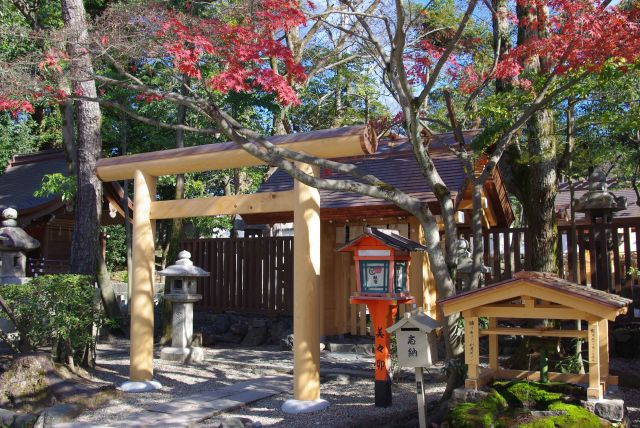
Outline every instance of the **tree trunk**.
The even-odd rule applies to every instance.
[[[522,205],[530,237],[527,269],[544,272],[557,272],[557,222],[555,210],[555,200],[558,188],[555,127],[553,111],[549,109],[544,109],[535,113],[526,125],[526,150],[520,150],[513,148],[506,152],[500,163],[504,180],[508,188],[518,199]],[[520,22],[529,22],[531,24],[518,26],[518,43],[522,44],[533,38],[547,38],[548,13],[547,8],[526,2],[518,4],[517,13]],[[537,73],[547,71],[546,59],[542,58],[533,58],[525,65],[528,72]],[[504,85],[496,89],[504,89]]]
[[[101,114],[98,102],[76,101],[77,146],[76,163],[77,191],[75,202],[75,211],[71,253],[71,273],[90,275],[98,279],[104,305],[109,316],[119,318],[120,312],[113,291],[101,265],[104,261],[101,254],[99,238],[102,201],[102,184],[94,173],[96,164],[101,152]],[[69,29],[69,38],[67,44],[67,52],[71,58],[72,82],[73,93],[80,93],[88,97],[97,98],[95,82],[91,78],[93,74],[93,68],[87,49],[89,39],[84,6],[82,0],[62,0],[62,12],[64,24]]]
[[[177,259],[179,251],[182,232],[183,220],[179,218],[172,221],[171,235],[167,253],[167,258],[170,265]],[[172,318],[173,314],[172,303],[163,299],[163,331],[161,343],[170,343],[172,335]],[[176,179],[175,200],[184,199],[185,193],[185,178],[183,174],[177,174]],[[179,125],[184,125],[186,117],[186,106],[178,105],[176,123]],[[176,148],[184,148],[184,131],[180,129],[176,130]],[[169,293],[169,285],[166,280],[164,290],[166,295]]]

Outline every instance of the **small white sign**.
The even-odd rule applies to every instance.
[[[377,257],[386,256],[390,256],[391,253],[390,250],[358,250],[358,255],[360,256]]]
[[[396,332],[398,360],[400,367],[428,367],[432,365],[431,352],[428,339],[428,335],[418,329],[402,328]]]

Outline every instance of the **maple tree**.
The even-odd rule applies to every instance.
[[[639,60],[637,8],[621,9],[605,2],[580,0],[539,0],[512,4],[499,0],[482,4],[477,0],[470,0],[448,17],[450,24],[440,27],[432,14],[434,6],[380,1],[366,3],[342,0],[339,7],[325,6],[308,21],[296,1],[264,0],[216,4],[214,13],[196,16],[157,5],[115,5],[104,12],[95,22],[82,54],[91,54],[96,72],[90,77],[99,84],[96,96],[78,90],[68,94],[59,83],[68,77],[67,69],[77,58],[71,57],[60,47],[69,35],[62,32],[51,35],[49,54],[38,62],[29,57],[2,66],[2,106],[22,115],[35,103],[50,102],[67,98],[94,102],[123,112],[138,121],[158,127],[210,135],[221,132],[245,150],[269,164],[276,165],[303,183],[323,189],[354,192],[391,201],[416,217],[423,226],[432,269],[440,298],[455,294],[457,228],[452,196],[429,154],[429,145],[438,119],[434,113],[446,107],[447,126],[453,130],[458,144],[451,148],[465,166],[473,193],[476,273],[481,263],[482,240],[477,238],[482,226],[480,218],[482,187],[507,148],[517,140],[524,126],[539,112],[559,101],[577,81],[606,67],[622,69]],[[274,146],[257,133],[242,125],[224,109],[216,96],[233,91],[272,93],[284,107],[300,103],[294,87],[305,80],[305,69],[299,59],[283,41],[283,35],[322,25],[334,33],[343,33],[355,38],[359,49],[364,49],[378,68],[382,82],[400,106],[399,123],[411,143],[425,181],[439,201],[444,229],[444,249],[436,217],[425,203],[349,165],[312,157]],[[216,124],[213,128],[161,120],[141,114],[140,106],[160,101],[182,106]],[[544,37],[532,35],[512,49],[508,44],[510,36],[504,33],[503,20],[513,19],[520,8],[519,32],[545,27]],[[475,11],[482,8],[494,18],[493,44],[470,34]],[[457,316],[446,317],[444,330],[447,358],[451,359],[462,352],[457,331]],[[341,180],[309,176],[296,167],[295,162],[309,163],[351,177]],[[153,77],[160,69],[177,82],[187,75],[191,83],[186,91],[168,89],[154,83]],[[110,88],[123,88],[138,95],[122,103],[103,95]],[[473,141],[466,141],[461,124],[480,122],[484,129]],[[36,65],[41,70],[37,80],[21,78]],[[510,91],[494,91],[494,83]]]

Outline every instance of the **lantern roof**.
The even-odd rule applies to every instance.
[[[2,220],[0,228],[0,251],[29,251],[38,248],[40,245],[39,241],[27,234],[17,223],[17,219],[18,215],[16,210],[12,208],[8,208],[2,211]]]
[[[196,267],[190,259],[191,255],[188,251],[184,250],[178,254],[178,259],[175,264],[167,267],[161,271],[158,272],[158,275],[170,277],[208,277],[210,273],[197,266]]]
[[[416,315],[409,312],[404,313],[404,318],[387,328],[387,333],[392,333],[401,328],[411,327],[416,328],[425,333],[429,333],[433,330],[441,327],[440,322],[423,313],[422,308],[418,308]]]
[[[337,249],[336,251],[342,252],[355,251],[362,240],[368,237],[374,238],[383,244],[397,250],[408,251],[427,251],[427,247],[415,241],[409,239],[401,235],[396,230],[380,229],[373,227],[365,227],[363,230],[363,234]]]

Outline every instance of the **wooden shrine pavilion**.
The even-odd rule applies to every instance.
[[[465,362],[468,367],[465,387],[477,389],[493,379],[520,379],[539,380],[540,372],[503,369],[498,364],[498,335],[519,336],[580,338],[588,342],[588,373],[584,375],[548,372],[548,380],[559,381],[580,384],[588,384],[587,395],[589,399],[602,399],[607,387],[618,383],[617,377],[609,374],[608,322],[615,320],[618,315],[625,314],[632,300],[602,291],[568,282],[550,274],[523,271],[514,274],[514,278],[505,281],[440,300],[444,314],[462,313],[465,323]],[[546,328],[525,328],[500,326],[501,319],[522,319],[583,320],[588,323],[588,330],[573,330]],[[480,356],[480,339],[483,335],[489,337],[489,367],[483,369],[479,368]],[[488,328],[480,328],[479,317],[488,317]]]

